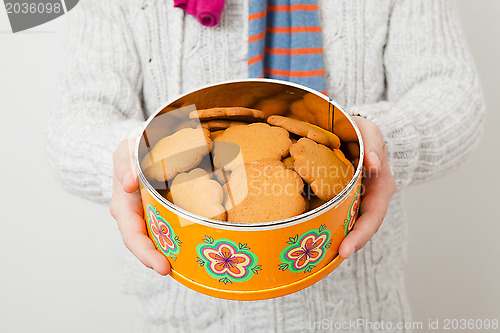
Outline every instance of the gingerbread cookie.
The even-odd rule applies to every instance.
[[[306,137],[318,143],[328,146],[333,149],[336,149],[340,147],[340,139],[333,133],[325,130],[317,126],[298,120],[281,116],[271,116],[266,120],[269,124],[282,127],[290,132],[303,137]]]
[[[359,158],[360,154],[360,150],[359,143],[355,142],[347,142],[345,146],[346,151],[351,159],[355,159]]]
[[[289,110],[289,101],[275,97],[271,97],[273,98],[266,99],[260,102],[256,106],[256,108],[264,113],[264,117],[266,118],[273,115],[282,115],[286,114]]]
[[[172,203],[174,203],[172,196],[172,193],[170,192],[168,192],[165,196],[166,199]]]
[[[264,120],[264,112],[254,109],[247,108],[241,107],[220,107],[218,108],[212,108],[193,111],[188,115],[192,119],[198,119],[201,121],[220,120],[224,119],[228,120],[249,121],[260,121]]]
[[[289,149],[292,143],[289,137],[288,131],[280,127],[271,126],[265,123],[253,123],[245,126],[236,126],[226,129],[222,135],[215,140],[214,153],[214,164],[215,168],[220,169],[232,170],[239,165],[242,165],[241,160],[245,163],[249,163],[263,159],[271,158],[279,161],[283,157],[288,155]],[[235,160],[235,152],[239,151],[242,158]]]
[[[178,173],[192,169],[200,163],[203,157],[211,151],[211,144],[210,133],[207,129],[195,128],[186,128],[180,130],[169,136],[168,136],[157,142],[153,149],[145,156],[141,164],[142,169],[146,177],[160,181],[172,180]]]
[[[278,160],[274,159],[264,159],[256,162],[239,166],[232,173],[226,188],[226,193],[225,206],[227,210],[227,217],[229,222],[240,223],[256,223],[276,221],[299,215],[305,212],[306,208],[306,201],[301,195],[303,188],[303,180],[293,171],[285,168],[284,164]]]
[[[313,210],[323,205],[323,204],[327,202],[322,200],[316,196],[313,196],[308,199],[309,205],[309,210]]]
[[[214,131],[210,133],[210,138],[211,136],[212,141],[215,141],[216,138],[220,136],[224,133],[224,130],[216,130],[218,131]]]
[[[283,159],[282,158],[282,162],[288,170],[289,169],[294,170],[294,166],[295,160],[292,156],[288,156]]]
[[[295,170],[306,182],[310,184],[312,191],[322,200],[327,201],[331,199],[341,192],[353,177],[354,169],[351,163],[345,158],[340,150],[336,149],[335,152],[325,146],[306,138],[301,138],[298,142],[292,145],[290,149],[290,154],[295,160],[294,166]]]
[[[219,119],[215,119],[217,120],[211,120],[206,122],[202,122],[201,125],[202,128],[206,128],[210,131],[217,131],[226,129],[233,126],[243,125],[247,125],[248,123],[238,121]]]
[[[179,173],[172,182],[171,189],[171,198],[174,204],[187,211],[207,218],[226,221],[226,212],[222,205],[223,199],[223,191],[221,185],[216,181],[211,179],[204,169],[192,169],[189,173]]]

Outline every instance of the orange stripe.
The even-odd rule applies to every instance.
[[[300,26],[298,27],[268,27],[265,31],[272,33],[292,33],[309,32],[318,33],[316,32],[321,32],[321,27],[314,27]]]
[[[252,42],[259,40],[265,37],[266,33],[267,32],[262,32],[262,33],[255,35],[249,37],[248,41],[249,43]]]
[[[298,48],[294,49],[278,48],[266,48],[265,51],[266,53],[280,55],[289,55],[310,54],[322,54],[324,49],[320,48]]]
[[[257,62],[261,61],[264,57],[264,53],[263,53],[259,55],[251,58],[248,61],[248,65],[250,65]]]
[[[250,15],[249,17],[249,21],[256,20],[254,19],[259,19],[265,16],[267,11],[265,10],[262,11],[257,13],[255,13]]]
[[[319,10],[319,9],[318,5],[310,4],[295,4],[293,5],[269,5],[267,8],[268,10],[276,12],[279,11],[284,11],[288,12],[297,10],[308,11],[314,11]]]
[[[281,76],[298,77],[305,77],[318,76],[325,75],[325,70],[321,70],[301,71],[296,71],[280,70],[276,70],[268,68],[265,68],[264,71],[265,74]]]

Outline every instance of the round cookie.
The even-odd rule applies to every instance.
[[[299,120],[281,116],[275,116],[271,116],[266,120],[269,124],[282,127],[290,132],[303,137],[306,137],[318,143],[328,146],[333,149],[336,149],[340,147],[340,139],[333,133],[325,130],[317,126]]]
[[[202,122],[201,125],[202,128],[206,128],[210,131],[217,131],[226,129],[233,126],[243,125],[247,125],[248,123],[238,121],[219,119],[215,119],[217,120],[211,120],[206,122]]]
[[[198,119],[203,122],[203,121],[218,120],[224,119],[228,120],[249,121],[264,121],[264,113],[259,110],[241,107],[220,107],[216,108],[203,109],[193,111],[188,115],[192,119]]]
[[[179,173],[192,169],[202,161],[203,156],[207,155],[211,150],[211,144],[210,133],[207,129],[195,128],[184,128],[160,140],[148,154],[144,158],[141,164],[142,170],[146,177],[160,181],[164,181],[172,179]]]
[[[335,152],[325,146],[306,138],[302,138],[290,147],[290,154],[295,160],[294,169],[306,182],[310,184],[311,188],[318,198],[325,201],[330,200],[342,191],[352,178],[354,173],[354,169],[351,163],[345,158],[340,150],[335,149]]]
[[[265,123],[253,123],[248,125],[231,127],[225,130],[223,134],[215,139],[214,151],[213,152],[215,169],[221,169],[232,170],[243,163],[249,163],[268,158],[279,160],[288,155],[289,149],[292,143],[289,137],[289,133],[284,128],[269,125]],[[235,148],[239,148],[239,152],[242,158],[235,158]]]
[[[258,223],[276,221],[299,215],[305,212],[307,206],[306,201],[301,195],[303,188],[303,180],[293,171],[285,168],[284,164],[278,160],[274,159],[265,159],[249,164],[239,166],[232,173],[228,183],[226,185],[226,198],[224,203],[227,210],[227,221],[237,223]]]
[[[225,209],[222,204],[223,200],[223,191],[221,185],[216,181],[211,179],[205,170],[196,168],[187,173],[179,173],[172,182],[170,194],[173,203],[183,209],[192,213],[208,218],[225,221],[226,217]]]

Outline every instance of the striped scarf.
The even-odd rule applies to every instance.
[[[326,83],[321,31],[317,0],[249,0],[249,28],[248,51],[248,67],[249,77],[260,78],[264,77],[283,80],[301,84],[326,94]]]

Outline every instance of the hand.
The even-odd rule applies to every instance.
[[[137,171],[134,165],[133,156],[134,139],[130,139],[121,142],[115,152],[113,158],[114,162],[113,193],[110,205],[110,213],[117,222],[124,244],[144,265],[162,275],[167,275],[170,271],[170,264],[166,257],[156,250],[153,243],[147,235],[146,225],[143,219],[143,208],[137,178]]]
[[[354,120],[360,130],[364,145],[364,176],[362,184],[364,190],[360,206],[359,217],[350,233],[346,237],[341,244],[339,250],[339,255],[345,259],[355,252],[362,248],[378,230],[381,225],[386,214],[390,199],[394,194],[396,190],[396,185],[391,173],[385,143],[384,138],[379,128],[373,122],[362,117],[354,116]]]

